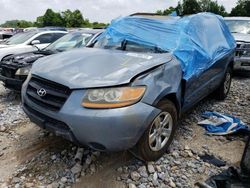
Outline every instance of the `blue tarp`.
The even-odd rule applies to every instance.
[[[206,117],[206,120],[200,121],[198,124],[202,126],[206,129],[207,133],[207,134],[216,135],[225,135],[234,133],[240,131],[250,132],[250,127],[249,127],[245,124],[238,118],[228,115],[224,115],[217,112],[206,112],[202,115],[205,119]]]
[[[118,18],[112,21],[110,26],[106,30],[100,37],[106,37],[110,44],[120,43],[125,40],[128,41],[159,48],[163,50],[168,51],[176,56],[180,60],[183,72],[183,77],[187,80],[191,77],[200,73],[207,69],[223,56],[224,56],[233,50],[236,46],[235,41],[224,21],[222,17],[211,13],[201,13],[188,16],[182,18],[178,17],[168,17],[165,19],[158,19],[135,16],[131,16]]]

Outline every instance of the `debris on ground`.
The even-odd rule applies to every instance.
[[[220,159],[219,159],[212,155],[206,154],[202,155],[199,155],[199,156],[203,161],[218,167],[222,167],[226,165],[226,162]]]
[[[224,115],[217,112],[207,112],[203,113],[202,117],[207,118],[197,123],[200,125],[204,127],[205,127],[206,131],[207,131],[206,134],[215,135],[225,135],[235,133],[240,131],[243,132],[250,133],[250,127],[248,126],[239,119],[239,118],[228,115]]]

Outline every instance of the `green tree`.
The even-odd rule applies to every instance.
[[[183,13],[183,6],[181,2],[179,1],[177,6],[176,9],[177,15],[181,16]]]
[[[229,14],[226,11],[224,6],[223,5],[219,5],[217,1],[207,0],[201,0],[199,1],[200,11],[203,12],[210,12],[224,16],[226,16]]]
[[[168,8],[162,11],[160,10],[159,9],[156,13],[160,15],[168,15],[177,10],[175,9],[177,8],[175,8],[171,6],[171,7]]]
[[[182,9],[182,15],[187,15],[194,14],[200,12],[201,12],[201,10],[199,4],[197,0],[183,0]]]
[[[76,10],[72,12],[72,11],[68,9],[69,10],[67,10],[63,12],[62,13],[62,17],[64,21],[66,27],[81,27],[83,26],[85,22],[83,18],[82,13],[78,10]]]
[[[248,16],[249,18],[250,14],[250,1],[248,0],[238,0],[237,5],[237,6],[233,8],[230,14],[230,16]]]
[[[84,19],[84,18],[80,10],[76,10],[72,11],[68,9],[68,10],[61,12],[55,12],[51,9],[47,9],[44,15],[37,17],[36,21],[34,23],[23,20],[13,20],[7,21],[3,24],[0,26],[4,27],[23,28],[35,26],[37,27],[54,26],[71,27],[75,28],[80,27],[102,27],[102,28],[107,26],[106,24],[97,22],[91,23],[88,19]]]
[[[33,27],[34,23],[33,25],[33,22],[23,20],[19,20],[21,21],[18,21],[17,26],[18,28],[22,28]]]
[[[5,23],[0,26],[2,27],[6,27],[19,28],[23,28],[32,27],[33,25],[33,23],[28,21],[22,20],[9,20],[11,21],[6,21]]]
[[[51,9],[47,9],[44,15],[37,18],[37,20],[35,24],[40,27],[51,26],[65,26],[64,21],[60,13],[57,13],[55,12]]]
[[[108,24],[96,22],[93,22],[91,27],[96,28],[105,28],[107,25]]]

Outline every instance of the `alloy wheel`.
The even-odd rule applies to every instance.
[[[149,133],[149,145],[151,150],[154,151],[159,151],[165,146],[169,139],[173,128],[173,119],[170,113],[166,112],[161,112],[155,119],[152,124]]]

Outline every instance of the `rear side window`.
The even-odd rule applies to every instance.
[[[50,43],[54,41],[54,39],[53,41],[54,35],[51,33],[47,34],[43,34],[34,39],[35,40],[39,40],[41,44]]]

